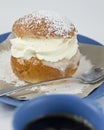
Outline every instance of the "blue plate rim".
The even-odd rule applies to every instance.
[[[17,107],[21,105],[21,103],[22,105],[24,101],[22,100],[18,100],[7,96],[3,96],[1,97],[0,98],[0,102],[7,103],[5,104],[11,105],[15,107]],[[86,36],[80,34],[76,35],[79,37],[77,37],[79,42],[84,44],[88,43],[87,44],[99,45],[102,46],[102,44],[98,42],[97,41],[90,38]],[[104,96],[104,93],[100,93],[103,92],[104,92],[104,82],[101,86],[100,84],[100,87],[95,90],[88,95],[87,98],[92,99],[97,99],[103,96]],[[8,33],[0,34],[0,43],[4,41],[9,35],[11,32],[6,32]]]

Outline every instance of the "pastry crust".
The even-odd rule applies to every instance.
[[[44,81],[55,79],[66,77],[70,77],[75,73],[77,69],[79,64],[79,60],[77,59],[76,65],[72,63],[73,59],[75,60],[77,58],[78,54],[77,54],[71,59],[70,63],[68,60],[69,64],[69,66],[68,64],[64,71],[59,70],[61,69],[51,67],[51,66],[44,65],[42,61],[34,57],[29,60],[22,59],[20,58],[16,58],[12,56],[11,59],[11,65],[14,73],[21,79],[28,82],[33,83]],[[70,64],[71,61],[72,64]]]
[[[76,31],[75,27],[69,20],[64,17],[65,18],[61,17],[58,17],[60,16],[49,13],[42,11],[44,12],[39,11],[41,12],[37,11],[39,12],[35,12],[31,14],[25,15],[24,17],[20,18],[16,21],[15,22],[13,25],[13,26],[12,30],[17,37],[34,37],[38,36],[45,37],[58,37],[71,38],[75,35]]]

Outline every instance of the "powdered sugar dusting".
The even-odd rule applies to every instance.
[[[68,81],[64,81],[60,83],[54,84],[55,83],[51,84],[50,84],[46,86],[41,86],[40,90],[42,93],[49,94],[55,93],[68,94],[77,94],[84,93],[82,92],[86,89],[85,88],[87,89],[90,85],[89,84],[85,84],[81,83],[76,80],[70,80]],[[36,88],[31,88],[32,91],[36,91]]]
[[[16,86],[20,86],[26,84],[25,82],[20,80],[16,77],[12,71],[11,67],[10,62],[11,53],[10,50],[4,50],[0,52],[0,80],[7,82],[5,83],[10,83],[11,85],[11,83],[15,85]]]
[[[41,32],[41,34],[43,30],[44,33],[46,29],[47,28],[47,37],[49,37],[51,33],[53,33],[57,36],[70,37],[69,33],[73,31],[75,29],[74,25],[70,22],[70,20],[65,17],[60,16],[60,15],[55,12],[49,11],[34,11],[34,12],[28,15],[26,15],[22,18],[21,18],[15,23],[18,24],[24,25],[28,26],[25,28],[33,30],[39,28],[37,27],[41,27],[43,21],[42,21],[43,19],[45,24],[47,25],[44,25],[48,27],[45,28],[41,28],[41,31],[39,29],[39,32],[36,33],[40,33]],[[24,29],[24,26],[21,26],[21,30]]]

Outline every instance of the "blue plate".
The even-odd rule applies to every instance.
[[[17,106],[21,105],[21,103],[25,102],[22,100],[17,100],[13,98],[5,96],[1,96],[3,97],[0,97],[0,102],[2,102],[13,106]],[[97,99],[103,96],[104,96],[104,82],[100,87],[96,89],[87,96],[87,98],[93,99]],[[98,45],[102,45],[100,43],[92,39],[82,35],[78,34],[78,41],[84,44],[87,44],[85,43],[89,44]],[[4,41],[8,36],[10,33],[9,31],[8,33],[2,34],[0,36],[0,42]]]

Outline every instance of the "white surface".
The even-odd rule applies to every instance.
[[[77,28],[79,33],[85,35],[94,39],[102,43],[104,43],[104,35],[103,37],[104,31],[104,13],[103,15],[104,9],[104,1],[102,0],[80,0],[20,0],[0,0],[0,34],[3,33],[10,31],[11,31],[12,25],[17,18],[26,14],[34,11],[35,10],[53,10],[65,15],[68,16],[71,21],[75,24]]]
[[[35,10],[53,10],[58,12],[62,14],[67,16],[73,22],[77,28],[79,33],[92,38],[104,44],[104,13],[103,15],[104,9],[104,1],[102,0],[79,0],[20,0],[0,0],[0,34],[11,31],[12,25],[16,19]],[[11,121],[13,117],[13,115],[14,109],[11,108],[4,104],[0,103],[0,130],[2,127],[2,130],[12,130],[12,125]]]

